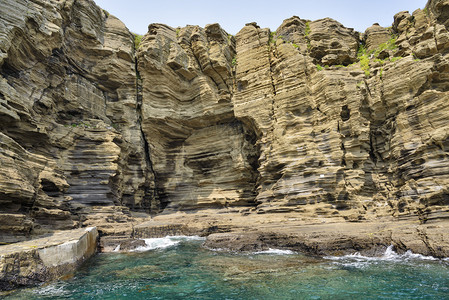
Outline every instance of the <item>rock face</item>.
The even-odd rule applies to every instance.
[[[149,26],[149,31],[142,41],[137,53],[138,68],[142,81],[142,129],[147,136],[156,179],[156,186],[162,207],[169,209],[194,209],[203,207],[248,205],[253,202],[257,170],[254,165],[257,163],[256,134],[234,115],[232,97],[234,88],[232,60],[235,56],[235,39],[229,35],[217,24],[208,25],[203,29],[197,26],[191,26],[176,30],[164,25],[154,24]]]
[[[274,32],[249,22],[236,36],[229,35],[217,24],[173,28],[160,24],[151,24],[137,49],[134,45],[133,36],[118,19],[101,10],[91,0],[65,1],[25,1],[0,0],[0,164],[0,242],[14,242],[41,233],[84,226],[98,226],[101,235],[132,236],[134,224],[144,221],[152,214],[205,209],[238,211],[250,218],[256,213],[298,213],[311,218],[361,221],[389,217],[393,220],[405,218],[422,223],[449,217],[449,126],[446,121],[449,108],[449,5],[447,1],[430,0],[424,10],[396,13],[391,30],[374,25],[361,34],[329,18],[313,21],[293,17],[288,19]]]
[[[15,1],[1,0],[2,13],[0,19],[0,119],[1,168],[0,173],[0,240],[4,242],[20,240],[20,236],[42,233],[56,229],[69,229],[96,223],[89,220],[93,210],[100,211],[109,206],[117,206],[114,215],[105,210],[103,220],[110,218],[110,223],[116,223],[123,228],[115,215],[119,212],[126,218],[130,208],[147,212],[158,209],[154,201],[154,180],[139,117],[140,103],[137,95],[133,36],[120,20],[105,13],[91,1]]]
[[[45,238],[37,239],[32,241],[0,247],[0,290],[9,290],[25,286],[33,285],[56,279],[73,272],[79,265],[96,253],[98,238],[98,230],[94,227],[61,232],[61,233]]]
[[[366,50],[370,51],[374,51],[382,44],[388,42],[391,38],[391,34],[387,29],[380,26],[377,23],[365,30],[365,40]]]

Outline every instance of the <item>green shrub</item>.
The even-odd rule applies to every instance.
[[[305,36],[307,37],[309,36],[311,31],[310,26],[310,22],[306,22],[305,32]]]
[[[378,62],[382,65],[385,64],[385,60],[382,60],[377,58],[373,60],[375,61],[373,62]]]
[[[140,44],[143,36],[138,34],[133,33],[134,35],[134,44],[136,51],[140,46]]]
[[[235,55],[233,59],[232,58],[232,63],[231,63],[233,67],[237,65],[237,58]]]
[[[318,64],[316,65],[317,71],[322,71],[323,69],[324,68],[320,65]]]
[[[374,50],[374,57],[376,57],[377,58],[382,51],[387,50],[396,50],[397,48],[396,42],[397,38],[396,36],[392,35],[390,39],[387,42],[380,44],[376,50]]]
[[[364,45],[360,45],[358,52],[357,57],[359,61],[361,69],[362,69],[367,77],[371,76],[370,75],[370,59],[374,58],[373,62],[377,62],[383,65],[388,61],[395,62],[403,57],[394,57],[383,60],[378,58],[381,52],[385,50],[396,50],[397,48],[396,41],[397,37],[395,35],[391,35],[391,39],[386,42],[379,45],[376,49],[369,52],[368,53]],[[383,70],[381,67],[379,75],[382,80],[382,76]]]
[[[369,64],[370,60],[369,59],[369,55],[366,51],[366,48],[362,45],[360,45],[358,52],[358,57],[360,64],[361,68],[364,72],[367,77],[370,76],[370,68]]]
[[[270,31],[269,41],[270,43],[274,43],[275,42],[274,38],[276,34],[276,31],[272,31],[271,33]]]

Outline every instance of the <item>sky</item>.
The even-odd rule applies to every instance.
[[[427,0],[319,0],[273,0],[269,1],[261,0],[228,0],[224,1],[198,0],[94,0],[99,6],[120,19],[133,33],[145,34],[150,23],[162,23],[174,27],[189,25],[199,25],[203,27],[207,24],[218,23],[229,33],[234,35],[240,31],[246,23],[257,22],[262,29],[267,27],[274,31],[281,25],[283,20],[295,15],[303,19],[315,20],[327,17],[331,17],[347,27],[363,32],[374,23],[378,23],[382,26],[387,27],[393,23],[393,16],[400,11],[407,11],[411,13],[416,9],[425,7]]]

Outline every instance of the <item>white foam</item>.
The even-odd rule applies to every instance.
[[[296,252],[290,250],[274,249],[270,248],[267,250],[254,252],[254,254],[263,254],[280,255],[287,255],[296,254]]]
[[[33,293],[43,296],[61,296],[59,297],[66,296],[67,292],[69,291],[65,290],[65,284],[63,284],[59,283],[59,284],[54,283],[49,285],[48,285],[33,291]]]
[[[342,256],[328,256],[323,258],[337,261],[345,266],[362,267],[370,263],[377,262],[401,262],[415,260],[425,260],[434,261],[439,259],[431,256],[426,256],[419,254],[414,253],[409,250],[403,254],[399,254],[394,251],[392,245],[390,245],[382,256],[378,257],[372,257],[364,256],[357,252],[353,254]]]
[[[202,240],[206,239],[201,237],[195,236],[168,236],[160,238],[156,238],[142,239],[146,242],[146,246],[137,247],[137,248],[132,251],[140,252],[152,250],[157,249],[163,249],[175,246],[184,241]]]

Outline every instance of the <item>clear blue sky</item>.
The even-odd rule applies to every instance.
[[[262,28],[268,27],[272,30],[276,30],[283,20],[295,15],[303,19],[315,20],[326,17],[330,17],[337,20],[345,26],[350,27],[362,32],[374,23],[378,23],[382,26],[391,26],[394,14],[398,12],[407,10],[411,13],[418,8],[424,8],[427,0],[325,0],[273,0],[269,1],[261,0],[257,1],[253,0],[231,0],[223,1],[201,0],[95,0],[98,5],[123,21],[130,30],[136,33],[145,34],[150,23],[163,23],[173,27],[189,25],[199,25],[203,27],[207,24],[218,22],[228,33],[235,34],[247,23],[256,21]]]

